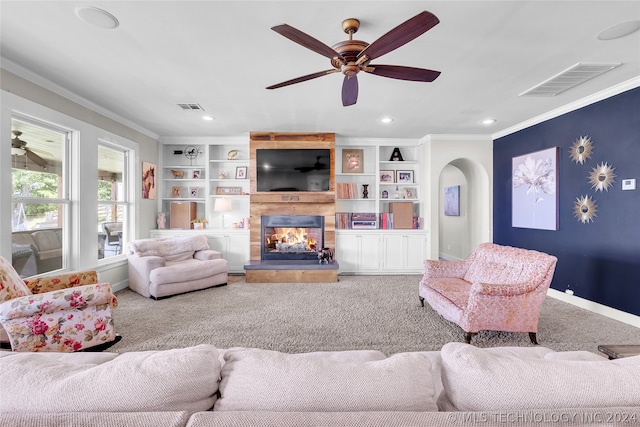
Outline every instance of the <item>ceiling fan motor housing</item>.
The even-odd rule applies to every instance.
[[[356,65],[357,57],[369,44],[369,43],[359,40],[347,40],[339,42],[332,46],[333,49],[342,55],[347,64],[343,63],[342,58],[337,57],[331,60],[331,64],[337,69],[342,71],[347,76],[356,74],[360,71],[360,67]]]

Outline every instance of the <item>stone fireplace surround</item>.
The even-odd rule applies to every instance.
[[[250,166],[249,170],[250,188],[250,262],[245,266],[246,282],[305,282],[309,283],[330,282],[337,282],[338,263],[328,264],[319,264],[317,259],[297,260],[262,260],[262,217],[275,215],[280,216],[322,216],[324,224],[324,247],[335,248],[335,133],[284,133],[250,132]],[[330,148],[330,164],[331,172],[329,192],[257,192],[256,180],[256,151],[260,148]]]

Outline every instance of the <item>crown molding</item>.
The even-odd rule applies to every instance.
[[[576,101],[525,121],[511,127],[492,134],[494,140],[533,126],[565,114],[595,103],[640,86],[640,76],[638,76],[614,86],[598,92]]]
[[[30,82],[54,93],[92,111],[104,116],[151,138],[157,140],[159,135],[105,108],[94,103],[59,85],[3,57],[0,57],[0,67]]]

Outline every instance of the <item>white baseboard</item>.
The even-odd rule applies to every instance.
[[[123,281],[119,282],[112,284],[112,291],[115,292],[119,291],[123,289],[128,288],[128,280]]]
[[[459,258],[455,256],[443,253],[440,253],[439,255],[439,259],[449,261],[463,261],[464,259]]]
[[[610,307],[582,298],[572,295],[550,288],[547,293],[548,296],[590,311],[639,328],[640,328],[640,317],[614,308]]]

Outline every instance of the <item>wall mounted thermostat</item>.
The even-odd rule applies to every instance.
[[[622,190],[635,190],[636,188],[636,179],[623,179],[622,182]]]

